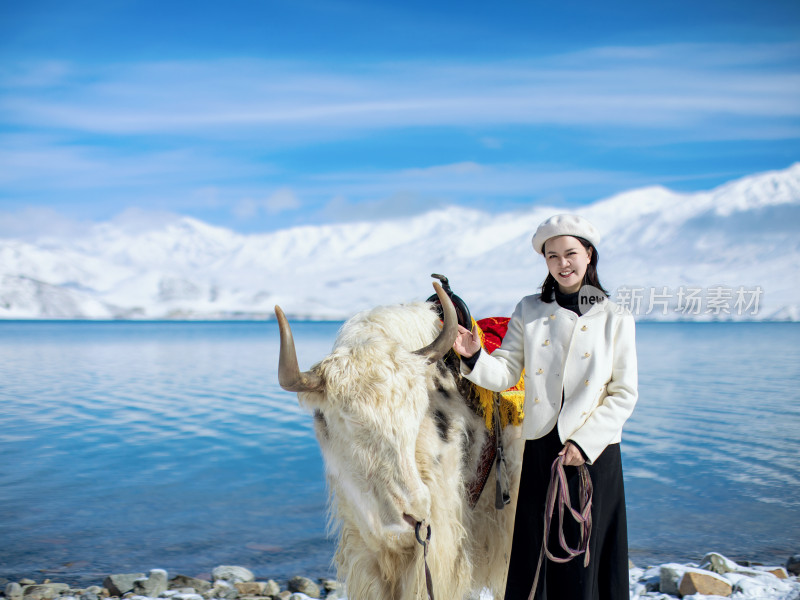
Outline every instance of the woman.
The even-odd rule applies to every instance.
[[[545,503],[551,466],[556,456],[563,456],[573,507],[579,507],[577,467],[585,463],[593,482],[592,531],[589,544],[590,562],[585,568],[583,556],[563,564],[544,559],[535,597],[539,600],[629,600],[626,511],[619,444],[623,425],[632,412],[638,396],[634,325],[633,315],[607,299],[596,272],[598,231],[586,219],[573,215],[555,215],[540,225],[532,239],[534,249],[545,257],[548,272],[540,294],[524,297],[516,307],[501,347],[490,354],[482,352],[478,331],[461,328],[453,348],[462,356],[462,373],[477,385],[500,392],[516,384],[524,367],[525,398],[522,437],[526,439],[505,600],[527,599],[532,586],[542,544]],[[563,522],[567,545],[577,549],[580,536],[577,524],[568,515]],[[559,518],[555,515],[547,548],[556,556],[564,556],[558,541]]]

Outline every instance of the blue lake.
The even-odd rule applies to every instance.
[[[330,576],[333,544],[325,535],[326,491],[321,460],[308,413],[277,385],[277,326],[273,323],[0,322],[0,578],[28,576],[80,583],[98,583],[106,574],[164,568],[172,574],[203,575],[221,563],[247,566],[261,578],[285,580],[294,575]],[[636,329],[640,369],[640,401],[623,435],[623,457],[628,505],[631,558],[640,565],[696,559],[711,549],[738,558],[780,563],[800,548],[800,323],[640,323]],[[295,323],[294,328],[301,366],[308,367],[328,352],[340,323]]]

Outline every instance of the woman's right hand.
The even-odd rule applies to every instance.
[[[477,326],[473,326],[472,332],[464,327],[458,324],[459,331],[452,348],[460,355],[463,357],[470,357],[472,356],[481,349],[481,344],[480,335],[478,331]]]

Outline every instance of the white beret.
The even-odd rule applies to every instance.
[[[538,227],[532,239],[532,244],[535,251],[540,254],[543,254],[543,247],[545,242],[549,239],[557,236],[566,235],[583,238],[596,247],[600,239],[599,231],[587,220],[577,215],[567,214],[561,214],[550,217]]]

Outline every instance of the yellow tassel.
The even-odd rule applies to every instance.
[[[524,371],[518,383],[515,387],[501,393],[499,405],[501,427],[505,428],[508,424],[519,425],[524,417]],[[475,385],[478,395],[478,400],[483,413],[486,427],[491,433],[493,429],[494,409],[494,393],[490,390]],[[473,317],[472,323],[478,330],[482,347],[485,348],[485,335]]]

